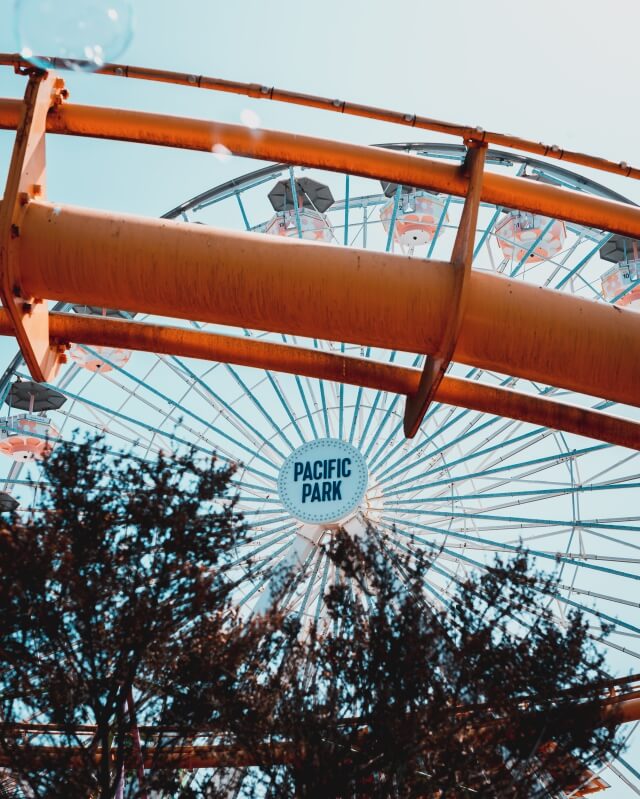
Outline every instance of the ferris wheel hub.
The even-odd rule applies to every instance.
[[[323,438],[307,442],[293,451],[285,460],[280,470],[277,482],[279,495],[283,504],[296,520],[307,524],[332,525],[350,518],[359,509],[368,486],[368,468],[362,453],[350,443],[336,438]]]

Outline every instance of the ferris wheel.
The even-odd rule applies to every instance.
[[[390,557],[423,551],[434,560],[425,581],[426,598],[441,608],[468,571],[485,568],[496,557],[527,550],[536,568],[559,577],[558,593],[547,598],[559,623],[575,607],[585,612],[594,642],[607,649],[609,662],[617,672],[639,671],[640,625],[637,618],[640,553],[640,453],[573,434],[437,402],[432,405],[413,440],[404,437],[402,398],[396,394],[343,383],[172,356],[76,344],[54,384],[41,389],[32,383],[19,355],[7,366],[1,385],[6,414],[0,423],[1,503],[19,503],[24,511],[34,507],[41,487],[39,457],[75,429],[104,431],[113,449],[128,448],[143,457],[188,446],[238,464],[236,479],[237,501],[251,529],[251,541],[238,551],[234,566],[248,578],[239,600],[248,612],[257,612],[269,602],[272,568],[286,564],[295,574],[282,604],[305,621],[322,621],[325,587],[340,578],[322,546],[339,524],[359,536],[372,524],[381,532]],[[415,259],[448,257],[464,206],[461,198],[354,176],[273,164],[207,190],[164,214],[167,219],[249,231],[259,235],[307,239],[316,243],[400,253]],[[475,236],[473,268],[596,300],[640,308],[639,243],[618,235],[482,202]],[[626,202],[616,193],[565,169],[511,153],[488,150],[487,169]],[[420,368],[424,357],[345,342],[299,338],[245,328],[246,337]],[[532,394],[569,400],[575,405],[600,409],[614,405],[508,375],[453,364],[450,374]],[[405,143],[382,146],[420,156],[461,163],[466,150],[456,145]],[[121,310],[64,305],[62,310],[130,317]],[[193,320],[191,326],[216,333],[225,329]],[[602,625],[614,625],[607,636]]]

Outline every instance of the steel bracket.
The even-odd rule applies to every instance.
[[[467,156],[461,167],[469,185],[451,257],[451,265],[455,281],[451,309],[438,352],[434,355],[427,355],[417,391],[406,398],[404,416],[404,433],[407,438],[414,438],[452,359],[460,331],[466,306],[466,302],[473,257],[474,240],[481,194],[482,182],[487,144],[473,140],[467,140]]]
[[[46,172],[45,139],[47,115],[51,107],[60,103],[67,96],[63,81],[52,72],[33,71],[30,75],[24,99],[21,121],[17,129],[3,200],[0,209],[0,297],[9,314],[22,355],[34,380],[40,382],[53,379],[61,362],[61,353],[57,345],[51,345],[49,335],[48,303],[42,298],[24,296],[20,282],[20,233],[21,223],[29,203],[44,197]]]

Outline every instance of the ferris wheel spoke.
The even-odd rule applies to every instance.
[[[500,421],[499,417],[494,417],[487,419],[477,427],[473,427],[473,421],[479,421],[485,417],[481,414],[477,414],[470,424],[469,428],[441,447],[430,451],[426,454],[421,456],[421,452],[424,448],[426,442],[420,442],[407,452],[405,457],[401,457],[391,464],[382,472],[378,474],[378,480],[385,483],[413,469],[434,457],[436,454],[440,454],[439,450],[449,449],[467,440],[470,436],[496,424]],[[440,429],[441,436],[451,427],[471,411],[466,410],[458,414]]]
[[[240,506],[239,507],[242,513],[243,518],[247,519],[251,519],[251,517],[258,517],[263,520],[266,516],[265,523],[276,523],[291,518],[288,514],[274,518],[268,519],[270,515],[282,514],[282,508],[264,509],[245,509]]]
[[[375,417],[377,406],[383,396],[383,392],[378,391],[374,397],[372,405],[370,406],[365,425],[359,439],[358,448],[362,449],[364,441],[365,441],[368,434],[369,428]]]
[[[423,577],[421,584],[435,599],[439,607],[446,609],[451,608],[450,595],[445,597],[446,591],[442,591],[442,587],[436,587],[428,577]],[[402,549],[397,542],[385,541],[386,548],[390,551],[398,550],[402,553]],[[395,569],[403,582],[408,583],[409,579],[402,568],[398,567]],[[406,547],[405,552],[410,553],[411,551]]]
[[[508,551],[516,553],[527,553],[534,557],[553,561],[557,563],[564,563],[574,566],[636,581],[640,579],[640,574],[635,574],[591,563],[579,562],[560,553],[550,554],[524,546],[509,545],[479,536],[473,537],[461,532],[449,529],[445,529],[413,521],[412,525],[419,529],[445,536],[450,536],[473,543],[478,542],[493,546],[503,547]],[[393,519],[382,517],[393,523]]]
[[[121,375],[133,383],[134,388],[125,385],[114,380],[107,371],[102,373],[102,377],[108,381],[118,386],[125,394],[124,398],[117,409],[123,411],[132,397],[146,403],[156,411],[160,411],[157,407],[152,405],[149,401],[141,398],[138,393],[139,389],[145,389],[159,397],[170,406],[175,402],[162,392],[158,391],[151,386],[150,381],[152,374],[156,369],[159,363],[157,358],[142,378],[138,377],[124,368],[123,366],[111,359],[105,354],[100,353],[91,347],[85,346],[83,349],[95,358],[109,366],[109,369]]]
[[[466,428],[436,450],[444,453],[461,444],[481,431],[502,421],[505,429],[514,424],[514,420],[504,420],[499,417],[489,417],[485,414],[477,413],[467,424]],[[427,413],[423,422],[423,428],[427,421],[433,419],[438,412],[444,409],[448,409],[448,417],[444,422],[437,425],[437,434],[442,436],[472,412],[468,408],[454,413],[458,409],[435,402]],[[401,465],[402,469],[398,470],[392,477],[403,473],[408,469],[416,466],[429,459],[430,453],[421,458],[421,451],[424,447],[424,442],[418,442],[412,449],[388,466],[384,471],[380,473],[379,478],[385,477],[389,472]],[[477,377],[481,374],[480,370],[474,369],[465,374],[465,379]],[[402,445],[401,441],[394,449],[389,452],[384,460],[378,467],[382,466]],[[499,386],[511,385],[513,378],[502,378]],[[414,460],[409,467],[407,463],[416,453],[419,460]],[[493,439],[495,432],[485,440],[487,442]]]
[[[611,649],[640,660],[640,653],[618,644],[610,640],[610,636],[606,638],[603,636],[593,638],[594,642],[602,644]]]
[[[270,370],[265,369],[264,372],[279,401],[288,417],[290,422],[293,426],[302,444],[304,444],[305,439],[299,426],[297,420],[293,414],[277,379]],[[252,332],[244,327],[244,334],[248,337],[253,337]],[[286,336],[282,333],[282,339],[286,344]],[[300,389],[300,383],[299,378],[296,374],[296,379]],[[303,400],[306,405],[306,399],[303,394]],[[295,191],[295,181],[292,185]],[[298,217],[298,227],[300,221]],[[284,455],[281,456],[284,460]]]
[[[234,367],[225,363],[225,368],[242,390],[245,395],[251,402],[258,411],[267,422],[275,433],[284,441],[291,450],[295,448],[292,443],[288,438],[280,426],[275,421],[271,415],[249,387],[242,379]]]
[[[297,523],[292,517],[288,517],[285,524],[276,528],[270,527],[275,521],[268,519],[263,519],[256,523],[249,525],[251,534],[249,540],[242,545],[243,548],[251,547],[259,540],[282,530],[294,530]]]
[[[399,395],[395,395],[386,409],[382,419],[378,425],[375,433],[372,437],[364,453],[364,457],[368,459],[368,457],[373,447],[376,443],[380,435],[385,428],[389,419],[393,413],[400,399]],[[370,460],[370,468],[372,468],[373,464]]]
[[[382,523],[381,527],[387,531],[386,538],[388,542],[406,554],[415,557],[426,549],[436,553],[434,559],[428,563],[428,570],[433,572],[448,580],[452,577],[442,566],[441,556],[443,551],[430,542],[422,541],[418,538],[409,534],[401,533],[399,535],[404,535],[414,543],[420,542],[421,546],[419,550],[412,548],[397,538],[399,531],[397,527]],[[452,557],[451,560],[458,564],[462,564],[462,561]]]
[[[314,624],[317,626],[324,602],[324,596],[327,582],[328,582],[331,561],[328,555],[324,552],[324,567],[322,577],[320,583],[314,616]]]
[[[391,430],[384,441],[382,441],[375,452],[368,461],[370,470],[373,471],[377,460],[387,451],[396,436],[400,434],[403,428],[403,421],[401,416],[401,419]],[[387,415],[391,415],[394,411],[399,398],[397,397],[393,404],[389,409]],[[422,356],[418,356],[413,360],[412,367],[416,367],[422,358]],[[402,437],[399,443],[400,447],[405,443]],[[400,416],[396,412],[395,416]]]
[[[357,390],[349,436],[349,443],[353,445],[356,427],[359,417],[359,413],[364,390],[362,386],[359,386]],[[363,357],[367,359],[370,358],[371,352],[371,347],[367,347]]]
[[[266,371],[266,375],[286,413],[298,436],[301,443],[305,443],[305,438],[296,420],[277,380],[270,371]]]
[[[136,419],[121,412],[63,389],[55,388],[69,398],[73,399],[84,405],[88,404],[110,416],[126,421],[169,439],[188,446],[189,442],[179,438],[175,434],[167,433],[152,425],[140,419]],[[148,390],[153,394],[163,399],[210,431],[222,437],[251,454],[255,454],[249,446],[245,445],[219,428],[210,424],[201,417],[168,397],[162,392],[138,378],[133,375],[133,382]],[[273,464],[263,456],[256,456],[273,469]],[[197,431],[190,430],[184,423],[176,422],[182,427],[197,436]],[[160,410],[146,401],[155,411]],[[208,441],[209,446],[214,446]],[[128,376],[128,372],[123,372]],[[204,451],[201,447],[197,448]]]
[[[266,489],[262,489],[262,493],[254,495],[238,495],[236,499],[238,508],[239,506],[242,510],[244,503],[260,503],[270,505],[274,504],[280,506],[280,501],[265,494]],[[248,487],[243,483],[240,487],[244,490]]]
[[[582,244],[588,241],[592,243],[592,239],[588,239],[581,233],[580,233],[573,244],[563,252],[556,267],[547,278],[542,281],[542,285],[547,286],[551,285],[559,273],[565,271],[565,266]]]
[[[307,573],[314,559],[319,553],[315,550],[311,550],[297,572],[293,576],[287,592],[284,596],[281,605],[282,609],[291,612],[295,612],[299,613],[299,608],[302,598],[299,594],[299,590],[304,584]]]
[[[484,521],[490,521],[516,523],[534,527],[545,527],[549,526],[566,528],[579,527],[595,530],[612,530],[632,532],[640,532],[640,526],[628,525],[616,523],[592,520],[563,520],[540,518],[496,515],[483,512],[457,511],[446,511],[426,510],[414,508],[410,510],[412,514],[430,516],[445,519],[480,519]],[[493,525],[486,528],[492,529]],[[389,503],[390,507],[394,503]]]
[[[258,441],[272,449],[274,453],[282,459],[286,456],[265,436],[229,403],[204,380],[199,376],[181,359],[171,355],[169,364],[173,371],[189,386],[194,384],[200,387],[205,394],[213,403],[218,405],[236,421],[233,423],[237,430],[243,434],[252,445],[257,446]],[[176,364],[177,369],[170,363]]]
[[[63,415],[63,420],[61,425],[59,425],[59,432],[62,436],[66,427],[77,404],[77,400],[71,400],[70,406],[68,407]],[[95,377],[95,373],[90,373],[79,391],[84,392],[88,390]],[[80,373],[81,369],[74,364],[74,369],[68,371],[72,373],[71,378],[62,385],[63,388],[71,383],[74,378]],[[58,385],[60,386],[61,380]]]
[[[343,439],[344,417],[344,396],[345,388],[344,383],[341,382],[338,389],[339,393],[339,411],[338,434],[338,438]],[[340,347],[340,351],[343,355],[345,351],[345,345],[341,341]]]
[[[257,593],[264,589],[268,582],[272,579],[271,574],[271,569],[278,563],[278,558],[282,556],[290,546],[290,542],[286,542],[268,558],[264,561],[254,564],[245,574],[245,580],[249,579],[253,580],[253,585],[247,592],[238,598],[238,604],[242,606],[247,604]],[[258,612],[254,604],[251,611],[253,615]],[[260,570],[262,574],[258,580],[254,578]]]
[[[312,554],[315,559],[315,565],[308,579],[306,590],[297,611],[300,618],[305,614],[307,606],[310,600],[312,592],[316,584],[318,572],[323,558],[323,552],[320,548],[316,548]]]
[[[427,260],[431,259],[437,242],[443,226],[447,218],[447,213],[452,199],[452,195],[447,195],[441,212],[439,216],[438,222],[428,249],[425,258]]]
[[[10,485],[28,485],[33,482],[30,480],[20,480],[19,477],[22,471],[24,465],[23,462],[15,461],[11,465],[8,475],[3,481],[3,490],[6,491]]]
[[[401,487],[410,481],[401,482],[392,490],[384,491],[385,497],[409,492],[418,488],[427,489],[439,486],[450,486],[455,483],[465,482],[470,480],[491,478],[495,475],[519,469],[533,468],[515,477],[521,479],[535,474],[542,470],[551,468],[562,463],[568,459],[582,456],[606,449],[609,445],[603,444],[572,450],[568,453],[555,453],[511,464],[504,464],[478,472],[466,473],[458,475],[450,475],[445,479],[434,480],[431,482],[408,488]],[[438,469],[418,476],[422,478],[431,474],[437,475],[442,470]]]
[[[544,590],[537,584],[535,589],[553,598],[580,611],[594,616],[603,621],[616,627],[620,626],[634,633],[640,633],[640,628],[630,623],[584,605],[560,594],[556,592],[551,592]],[[441,547],[441,551],[445,552],[454,558],[467,563],[476,569],[486,570],[488,565],[471,558],[461,553],[450,552],[447,547]],[[414,534],[401,531],[396,527],[397,532],[405,536],[413,541],[418,541],[433,549],[439,549],[436,545]],[[607,639],[606,643],[610,643]]]
[[[292,539],[294,535],[295,531],[291,525],[287,525],[284,533],[259,546],[251,549],[251,557],[253,558],[264,551],[286,539]],[[246,554],[244,554],[235,560],[229,563],[229,567],[234,567],[246,561]],[[274,534],[276,531],[272,531]]]
[[[325,436],[328,438],[331,437],[331,433],[328,412],[326,399],[325,392],[324,381],[320,379],[319,384],[319,388],[325,432]],[[315,338],[314,340],[314,345],[318,346]]]
[[[628,558],[611,555],[605,555],[566,551],[564,554],[568,557],[577,560],[583,561],[599,560],[607,562],[640,564],[640,558]],[[493,546],[469,544],[449,544],[447,548],[452,549],[461,548],[467,550],[474,550],[492,552],[511,552],[512,550],[506,546]],[[553,550],[546,551],[540,549],[539,554],[556,556],[557,551]],[[565,533],[569,531],[561,531]]]
[[[615,470],[620,468],[624,465],[634,460],[640,455],[640,451],[636,451],[621,459],[592,475],[588,480],[592,482]],[[609,482],[613,484],[629,478],[620,477],[611,477]],[[632,475],[632,479],[640,478],[640,473]]]
[[[619,762],[624,766],[627,770],[636,780],[640,781],[640,772],[633,766],[629,763],[619,754],[616,759]],[[630,785],[639,796],[640,794],[640,789],[634,785]],[[611,767],[611,764],[608,765]]]
[[[450,462],[451,466],[475,460],[478,455],[483,454],[483,459],[474,467],[478,469],[490,468],[500,462],[511,459],[523,452],[533,449],[546,439],[554,436],[554,431],[542,428],[534,428],[534,429],[509,439],[500,440],[494,447],[487,447],[483,450],[475,448],[468,458],[460,459]],[[510,434],[523,427],[523,423],[511,423],[515,429],[512,429]],[[504,449],[504,454],[498,458],[495,454]],[[558,449],[565,452],[569,450],[567,446]]]
[[[617,545],[629,548],[640,552],[640,544],[636,544],[626,540],[613,537],[605,534],[600,531],[592,530],[589,528],[584,528],[584,531],[591,534],[600,540],[608,541]]]
[[[77,395],[65,390],[55,389],[69,398],[75,400],[77,407],[82,408],[90,413],[94,422],[78,416],[67,410],[66,415],[68,419],[84,423],[103,432],[107,431],[113,436],[130,444],[136,444],[140,440],[128,438],[113,428],[113,422],[116,418],[123,429],[135,435],[140,436],[140,428],[148,432],[164,435],[164,433],[150,424],[108,407],[87,398]],[[55,436],[56,441],[61,438],[59,436]],[[146,445],[150,442],[145,440]]]
[[[307,420],[310,426],[315,439],[319,438],[318,432],[316,428],[313,414],[308,404],[307,398],[303,388],[302,382],[299,376],[295,374],[295,380],[298,391],[302,400]]]
[[[502,212],[500,208],[496,208],[491,217],[490,221],[489,221],[475,246],[472,258],[472,263],[477,258],[481,250],[494,230],[495,223],[497,222],[499,217]]]
[[[609,762],[606,767],[628,787],[636,794],[640,796],[640,789],[637,784],[634,784],[629,777],[624,774],[611,762]],[[626,766],[637,780],[640,780],[640,774],[621,757],[621,755],[617,755],[616,761],[622,763]],[[573,799],[573,797],[580,795],[574,792],[568,796],[568,799]]]
[[[536,428],[506,441],[502,441],[480,449],[474,449],[460,457],[447,463],[448,470],[460,465],[465,465],[471,461],[501,451],[500,457],[492,462],[487,459],[479,464],[477,468],[481,469],[483,473],[487,473],[493,465],[513,457],[521,451],[550,435],[550,432],[543,428]],[[419,465],[425,461],[431,459],[435,456],[443,454],[443,446],[429,453],[417,461],[415,465]],[[380,481],[385,484],[390,482],[396,477],[400,476],[416,466],[408,466],[401,470]],[[395,483],[390,483],[392,488],[407,484],[416,478],[414,476]],[[510,451],[506,451],[505,447],[523,442],[527,442],[520,448],[515,448]],[[440,470],[428,470],[419,476],[424,477]]]
[[[158,409],[157,411],[160,417],[159,421],[156,423],[157,429],[163,429],[166,424],[170,421],[172,415],[171,406],[165,411]],[[164,449],[166,445],[163,444],[163,440],[159,435],[154,432],[148,442],[147,447],[143,455],[147,458],[157,439],[159,439],[158,444],[160,448]],[[126,399],[119,408],[122,409],[126,406]],[[203,435],[199,434],[195,441],[200,441]],[[132,391],[129,395],[137,395],[137,391]]]
[[[567,486],[560,488],[532,490],[508,491],[494,491],[490,485],[483,489],[478,489],[473,493],[448,494],[442,493],[429,495],[417,494],[412,497],[393,501],[395,505],[410,505],[422,503],[432,504],[448,503],[466,501],[480,501],[485,499],[512,498],[513,502],[492,506],[482,506],[479,510],[493,511],[497,509],[517,506],[534,502],[568,496],[572,494],[581,493],[580,486]]]
[[[361,402],[363,394],[363,388],[360,386],[357,391],[353,414],[352,415],[352,422],[350,427],[349,438],[349,443],[353,444],[356,427],[358,421]]]
[[[313,435],[316,440],[319,436],[315,425],[314,416],[311,410],[300,376],[296,374],[294,377],[300,398],[303,404],[304,409],[307,421],[309,424]],[[281,334],[282,343],[288,344],[289,342],[287,337],[285,334]],[[295,336],[291,336],[291,339],[294,345],[297,345],[297,341]]]
[[[559,488],[543,488],[523,490],[492,491],[488,488],[469,494],[444,494],[436,496],[431,496],[422,500],[431,503],[503,498],[522,497],[528,500],[555,498],[572,494],[584,494],[612,490],[635,490],[640,489],[640,482],[622,482],[632,478],[622,478],[619,484],[612,483],[569,485]],[[398,504],[417,502],[417,499],[396,500]]]
[[[316,551],[320,540],[325,531],[323,527],[318,525],[303,524],[296,529],[290,550],[284,562],[280,564],[286,571],[295,588],[306,568],[310,559]],[[266,611],[270,605],[274,596],[272,588],[279,586],[281,577],[276,575],[267,587],[258,601],[254,610],[259,613]],[[287,599],[284,603],[284,608],[295,589],[291,587],[291,591],[287,592]]]
[[[555,530],[546,530],[543,532],[536,534],[528,534],[526,538],[527,544],[534,541],[538,541],[562,535],[577,533],[580,537],[585,530],[581,528],[572,527],[570,528]],[[521,541],[521,536],[516,539],[514,538],[508,538],[506,543],[515,545]]]

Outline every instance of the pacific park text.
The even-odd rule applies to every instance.
[[[342,479],[351,476],[351,458],[334,458],[325,460],[305,461],[299,461],[294,464],[294,482],[302,481],[302,503],[325,501],[338,501],[342,500],[341,491]]]

